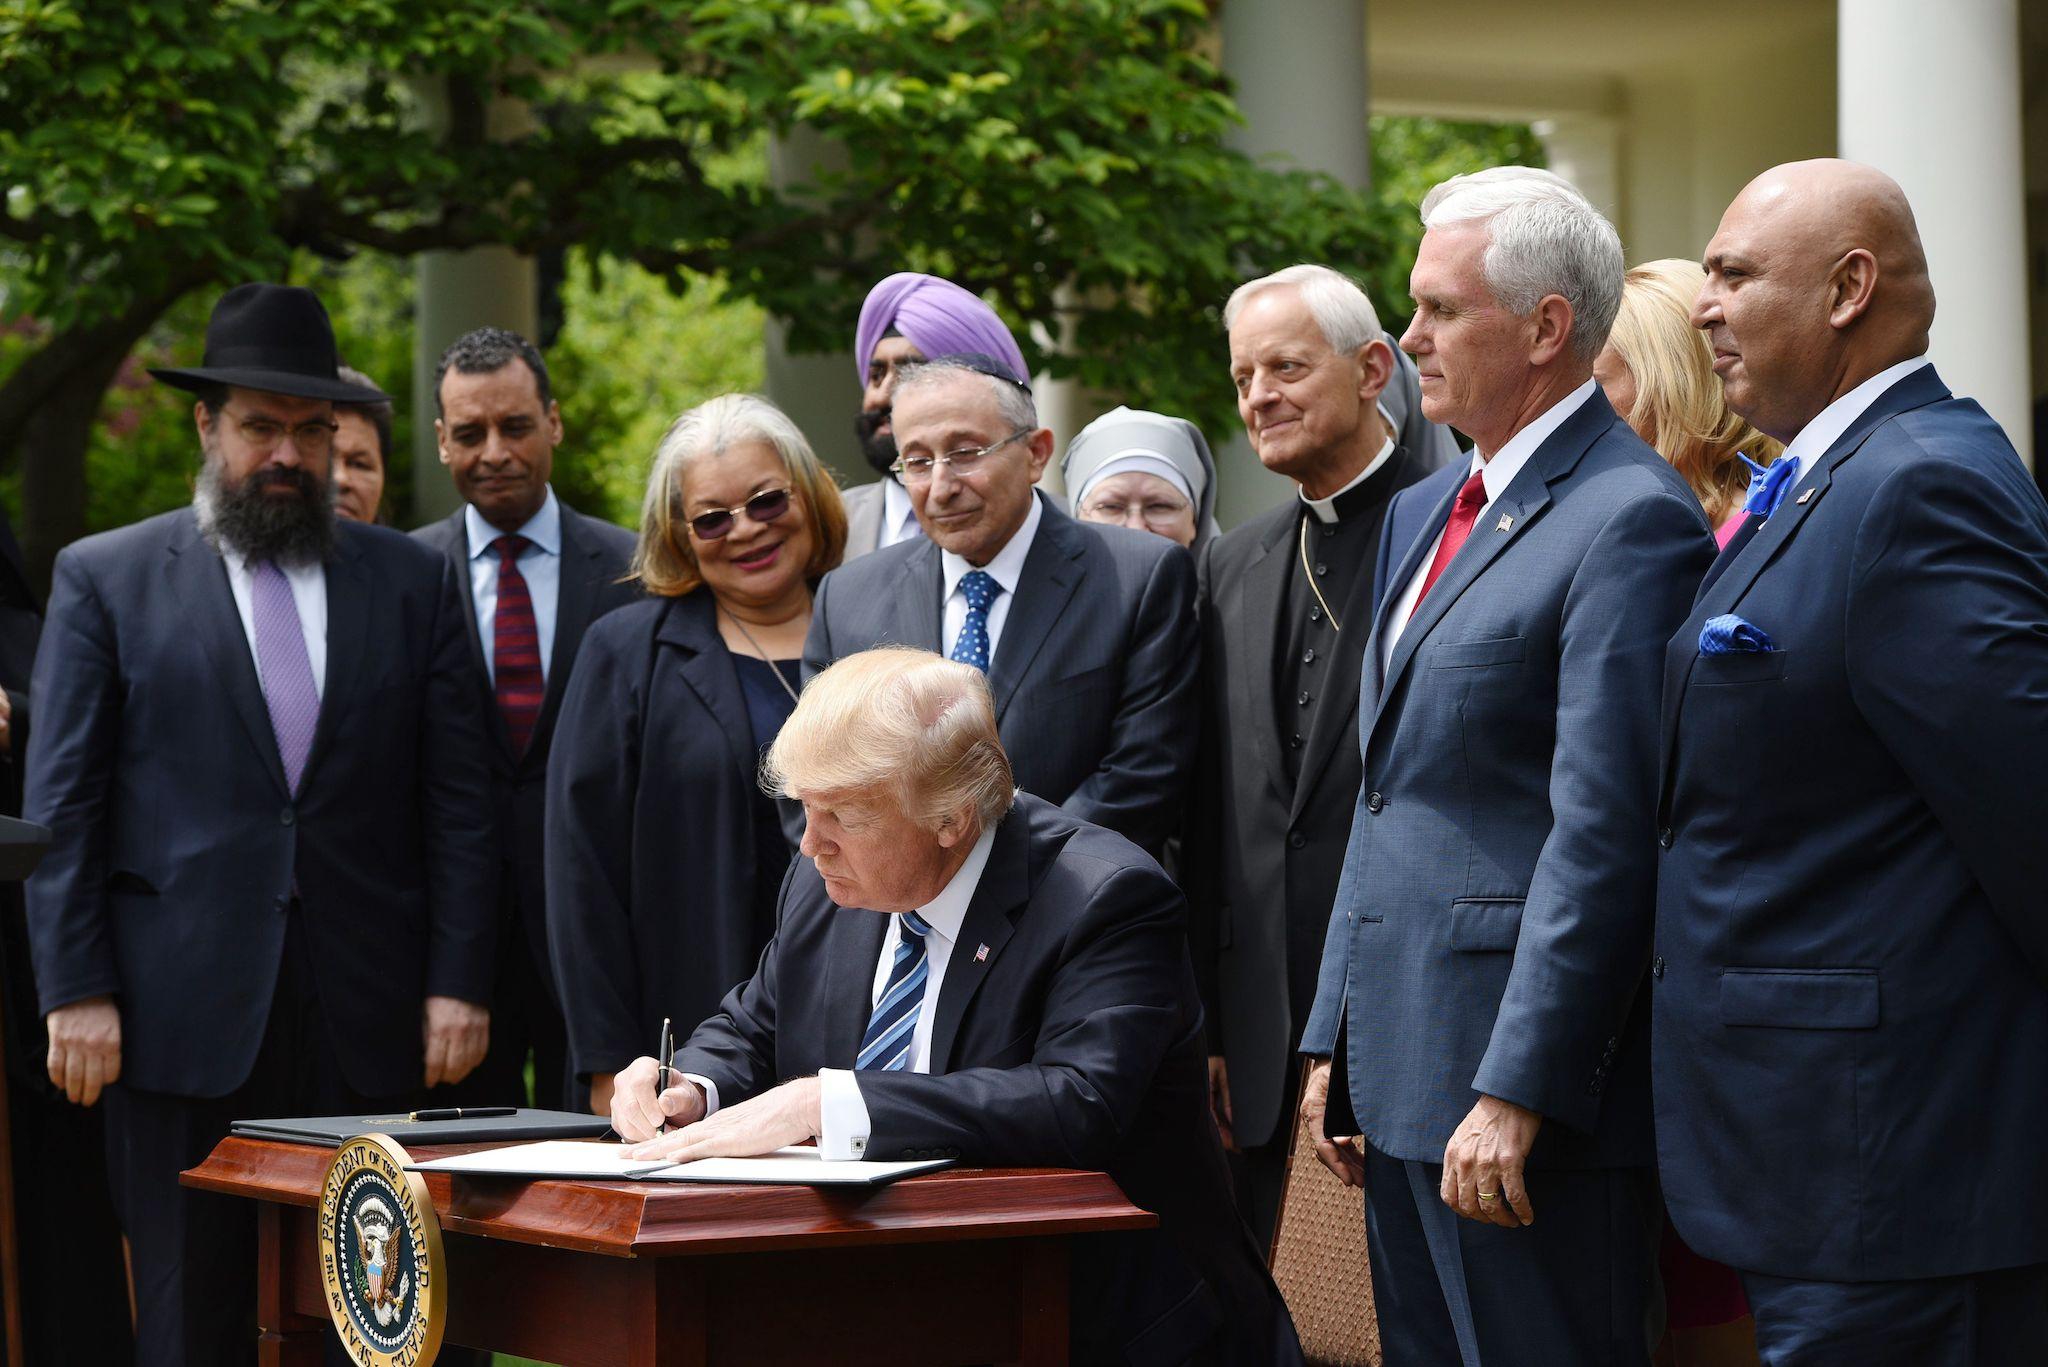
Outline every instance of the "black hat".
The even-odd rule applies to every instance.
[[[202,366],[191,369],[150,368],[150,374],[167,384],[194,391],[217,385],[228,385],[297,397],[359,403],[382,401],[389,397],[373,387],[349,383],[339,378],[337,348],[329,316],[316,295],[306,288],[251,282],[233,288],[221,297],[209,318]]]

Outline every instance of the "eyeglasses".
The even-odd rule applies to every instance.
[[[1087,520],[1111,523],[1123,523],[1134,510],[1146,524],[1153,526],[1169,526],[1188,511],[1190,505],[1185,502],[1152,501],[1137,506],[1113,501],[1084,503],[1080,514]]]
[[[945,465],[954,475],[964,477],[972,474],[990,454],[1036,430],[1025,426],[986,446],[961,448],[934,456],[917,456],[901,457],[889,467],[907,484],[922,484],[929,481],[938,465]]]
[[[243,439],[257,452],[272,451],[288,437],[301,455],[316,456],[327,454],[331,449],[339,424],[332,419],[312,421],[290,426],[269,418],[259,417],[243,417],[223,408],[222,412],[232,420]]]
[[[741,505],[729,509],[709,511],[689,518],[688,523],[698,540],[710,541],[725,537],[735,528],[737,514],[743,511],[754,523],[765,524],[777,520],[789,510],[791,503],[791,490],[787,487],[754,494]]]

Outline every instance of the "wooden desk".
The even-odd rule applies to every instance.
[[[726,1363],[771,1364],[1058,1363],[1066,1362],[1068,1240],[1071,1235],[1151,1227],[1157,1218],[1132,1205],[1103,1173],[1042,1169],[956,1169],[918,1176],[861,1195],[806,1187],[554,1181],[423,1174],[442,1226],[449,1312],[446,1340],[578,1367],[673,1367]],[[258,1309],[263,1367],[318,1367],[327,1319],[315,1246],[315,1206],[331,1149],[231,1135],[181,1179],[189,1186],[259,1201]],[[474,1145],[412,1148],[416,1161],[489,1146]]]

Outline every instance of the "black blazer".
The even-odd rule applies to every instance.
[[[227,1094],[247,1078],[263,1035],[283,947],[288,899],[299,895],[323,1013],[346,1081],[358,1092],[389,1095],[418,1088],[422,1074],[421,999],[433,993],[487,1004],[493,975],[497,883],[481,717],[461,634],[467,603],[443,559],[394,530],[342,522],[327,568],[328,654],[317,731],[298,794],[288,790],[254,662],[221,557],[201,535],[189,507],[77,542],[60,553],[34,686],[39,714],[29,756],[27,815],[53,829],[56,843],[27,886],[31,933],[44,1011],[94,995],[116,993],[123,1018],[123,1081],[146,1089],[202,1098]]]
[[[1288,783],[1272,701],[1287,580],[1297,569],[1295,535],[1303,505],[1295,497],[1213,541],[1202,556],[1200,572],[1205,697],[1199,779],[1190,798],[1189,837],[1182,845],[1183,880],[1190,901],[1191,939],[1208,1014],[1211,1051],[1228,1057],[1235,1139],[1258,1146],[1280,1129],[1294,1099],[1282,1094],[1287,1062],[1310,1003],[1289,1001],[1288,926],[1302,918],[1315,925],[1318,945],[1335,892],[1360,779],[1357,707],[1361,660],[1378,602],[1372,573],[1362,572],[1341,614],[1322,704],[1304,748],[1297,782]],[[1440,467],[1441,455],[1399,448],[1371,481],[1380,500],[1360,516],[1356,534],[1373,545],[1393,495]]]
[[[548,963],[543,862],[546,773],[559,711],[587,626],[599,617],[642,596],[638,583],[619,582],[629,567],[635,547],[634,535],[610,523],[579,514],[565,504],[560,506],[562,551],[555,629],[543,704],[524,755],[514,755],[495,696],[470,594],[470,552],[463,509],[411,533],[418,540],[443,552],[450,560],[469,611],[462,617],[488,735],[494,804],[503,861],[503,893],[507,912],[523,922],[534,962],[544,969]]]
[[[1042,517],[996,649],[989,676],[1002,740],[1021,788],[1156,851],[1177,827],[1194,761],[1192,738],[1198,720],[1198,649],[1193,562],[1184,549],[1154,534],[1076,523],[1041,494]],[[942,554],[931,540],[920,538],[865,555],[828,574],[819,586],[803,664],[807,680],[839,658],[885,643],[943,649]]]
[[[655,1048],[664,1015],[682,1029],[710,1014],[727,991],[750,975],[767,935],[756,924],[758,763],[743,692],[729,652],[716,630],[713,598],[703,589],[679,598],[643,599],[592,625],[562,709],[547,786],[547,926],[574,1069],[579,1076],[614,1072]]]
[[[931,1040],[932,1073],[863,1073],[858,1081],[872,1126],[866,1157],[956,1156],[972,1164],[1106,1169],[1134,1202],[1161,1215],[1156,1231],[1091,1241],[1077,1252],[1071,1280],[1075,1361],[1180,1362],[1207,1348],[1231,1364],[1299,1360],[1290,1321],[1233,1204],[1219,1139],[1208,1113],[1200,1007],[1184,945],[1182,897],[1160,869],[1129,842],[1022,794],[999,826],[941,989]],[[851,1068],[870,1010],[872,980],[886,930],[884,915],[833,905],[812,862],[799,857],[783,886],[777,931],[751,980],[734,990],[680,1051],[680,1067],[713,1080],[726,1106],[823,1067]]]

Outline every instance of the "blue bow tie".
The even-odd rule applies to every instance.
[[[1738,453],[1738,457],[1752,474],[1744,507],[1745,511],[1761,520],[1769,518],[1798,478],[1799,462],[1789,455],[1779,457],[1767,468],[1758,464],[1746,455]]]

